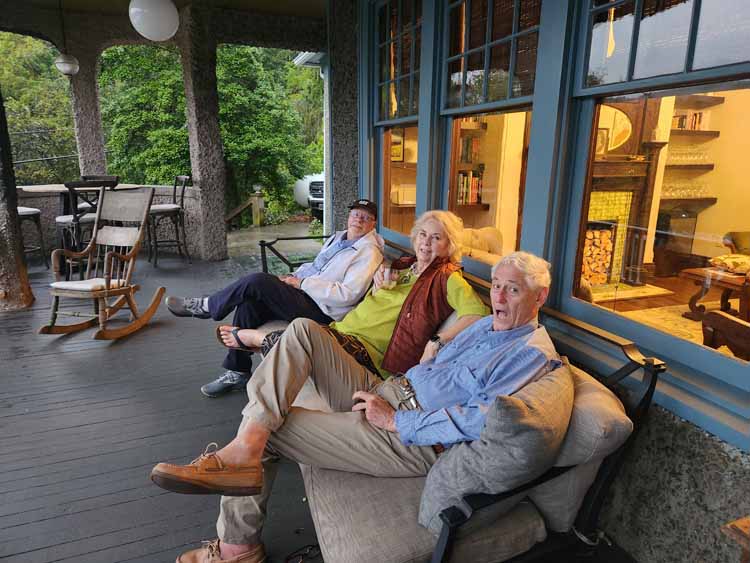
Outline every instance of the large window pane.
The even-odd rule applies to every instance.
[[[587,85],[591,86],[601,84],[620,82],[627,80],[628,63],[632,38],[632,29],[634,20],[633,11],[633,2],[628,2],[616,8],[612,8],[596,13],[593,17],[587,79]]]
[[[493,19],[491,39],[494,41],[504,38],[512,34],[513,30],[514,10],[514,0],[494,0],[493,13]]]
[[[465,105],[481,104],[484,100],[483,96],[484,78],[484,51],[478,51],[468,55],[468,61],[466,77],[466,84]]]
[[[491,48],[488,89],[488,101],[494,101],[507,98],[508,94],[508,90],[511,42],[509,41],[495,46]]]
[[[642,16],[639,32],[635,66],[634,71],[634,78],[640,78],[678,72],[684,70],[690,24],[693,7],[693,0],[644,0]]]
[[[693,67],[697,69],[747,61],[750,60],[750,3],[746,0],[703,0],[701,5],[700,16]]]
[[[516,60],[512,92],[513,97],[528,95],[533,93],[535,77],[537,48],[538,38],[536,32],[519,37],[517,41],[516,52]]]
[[[524,96],[533,94],[540,9],[540,0],[491,0],[473,0],[468,4],[462,3],[452,8],[449,15],[449,51],[447,104],[448,108],[475,105],[505,99],[509,96]],[[468,17],[468,38],[465,32],[464,17]],[[512,90],[508,86],[510,75],[514,76]],[[488,63],[489,75],[485,76],[485,63]],[[466,73],[459,73],[459,67],[463,70],[465,64]],[[464,93],[463,101],[460,96],[462,88]],[[510,55],[515,48],[515,58]],[[516,64],[511,68],[513,59]]]
[[[382,216],[382,224],[386,227],[402,233],[408,234],[415,219],[416,196],[417,158],[417,126],[383,128],[383,152],[382,156],[383,168],[382,195],[380,205]]]
[[[448,63],[448,73],[449,77],[448,92],[448,107],[459,107],[461,104],[462,80],[463,68],[463,59],[460,58]]]
[[[601,100],[597,107],[597,117],[592,130],[588,176],[576,262],[575,295],[631,319],[702,346],[705,337],[704,324],[714,318],[714,311],[727,313],[728,324],[735,318],[750,322],[750,287],[746,273],[750,267],[750,193],[747,189],[745,165],[750,106],[750,82],[744,88],[724,89],[713,85],[712,90],[640,94]],[[721,346],[718,352],[732,356],[731,350]]]
[[[413,100],[418,98],[418,94],[411,90],[412,82],[411,77],[419,68],[420,58],[419,54],[421,35],[421,13],[415,13],[415,10],[421,10],[421,3],[413,0],[391,1],[378,11],[378,40],[377,50],[379,67],[377,73],[379,82],[377,95],[380,99],[378,120],[415,115],[409,112],[417,107]]]
[[[490,113],[458,118],[453,121],[451,154],[451,170],[448,208],[463,219],[465,228],[464,249],[465,255],[488,264],[494,264],[502,255],[517,249],[520,227],[531,111],[521,111],[509,113]]]

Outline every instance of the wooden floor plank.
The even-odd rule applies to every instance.
[[[68,561],[104,563],[126,561],[147,562],[173,561],[179,553],[215,536],[215,521],[218,514],[218,497],[181,495],[166,492],[149,482],[149,472],[157,461],[189,462],[211,441],[227,442],[234,436],[247,397],[241,392],[217,400],[201,396],[199,387],[219,375],[226,350],[216,343],[213,321],[175,318],[162,305],[147,328],[117,342],[92,341],[93,330],[67,336],[38,335],[35,330],[49,319],[47,284],[51,274],[32,270],[31,281],[37,300],[32,309],[0,315],[0,490],[0,558],[5,563]],[[267,523],[271,561],[283,561],[286,554],[315,538],[297,466],[283,463]],[[246,262],[228,261],[217,265],[196,261],[192,266],[168,257],[157,270],[139,261],[136,275],[143,288],[137,302],[146,304],[157,284],[167,286],[167,294],[191,296],[210,293],[247,272]]]

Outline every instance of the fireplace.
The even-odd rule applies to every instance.
[[[583,251],[582,278],[589,282],[592,286],[602,285],[610,282],[612,278],[612,267],[617,230],[617,219],[595,221],[587,221]]]

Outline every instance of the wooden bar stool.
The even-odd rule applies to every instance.
[[[35,224],[39,237],[39,245],[28,245],[24,244],[24,254],[27,254],[35,252],[41,252],[43,260],[47,269],[49,269],[49,259],[44,244],[44,238],[41,225],[41,211],[36,208],[18,206],[19,223],[23,224],[23,221],[30,221]]]

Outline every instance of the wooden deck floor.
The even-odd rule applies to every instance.
[[[225,443],[235,432],[246,397],[241,392],[217,400],[202,397],[198,387],[218,375],[223,354],[213,335],[214,322],[173,317],[162,304],[148,328],[118,342],[93,341],[89,330],[73,336],[37,336],[36,329],[48,319],[49,305],[46,286],[52,275],[45,270],[32,269],[32,282],[37,301],[30,310],[0,315],[0,560],[11,562],[73,561],[83,563],[174,561],[179,552],[215,536],[218,497],[181,495],[164,492],[149,481],[150,468],[158,461],[188,462],[210,441]],[[284,464],[277,482],[264,538],[271,561],[283,561],[292,550],[315,541],[312,523],[304,499],[304,492],[296,465]],[[135,273],[142,286],[137,302],[146,304],[157,285],[164,285],[170,295],[205,295],[258,265],[251,260],[188,264],[167,255],[156,270],[142,260]]]

